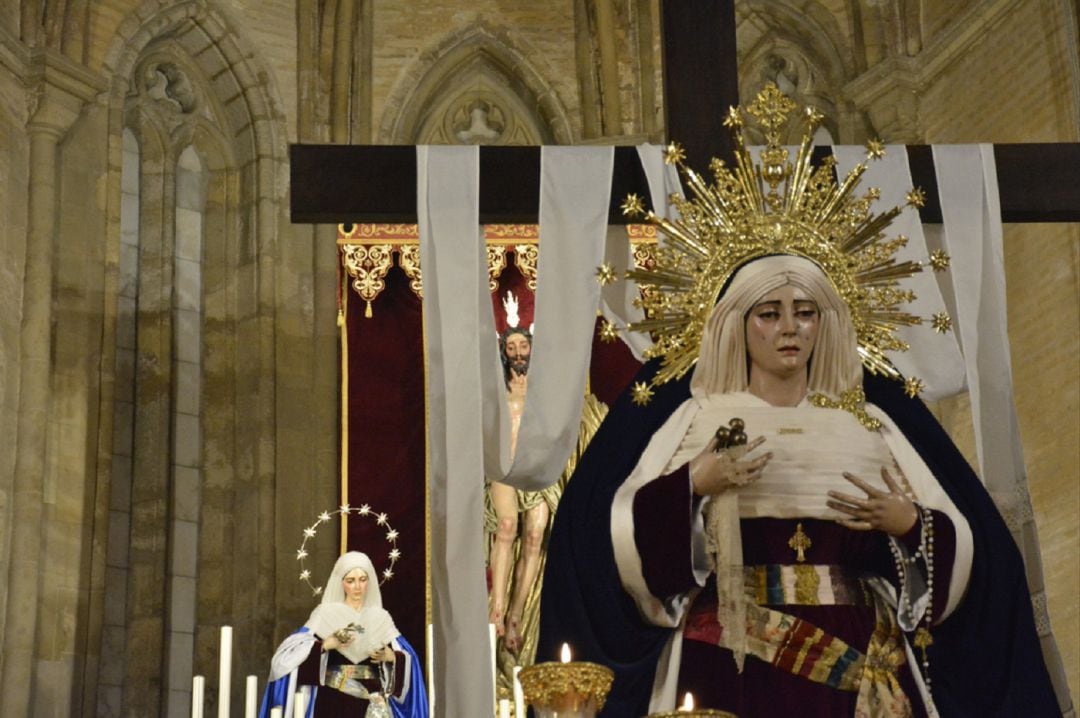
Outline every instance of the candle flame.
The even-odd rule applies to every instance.
[[[567,643],[563,643],[561,650],[561,663],[569,663],[571,660],[571,652],[569,647]]]
[[[692,711],[695,707],[693,696],[690,692],[686,692],[682,706],[680,708],[681,711]]]

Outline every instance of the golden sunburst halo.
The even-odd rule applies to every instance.
[[[779,128],[785,125],[790,114],[796,107],[795,102],[781,92],[775,83],[768,82],[747,107],[747,113],[754,117],[757,122],[764,130],[767,137],[775,135]],[[774,142],[770,139],[769,144],[773,146]]]
[[[636,217],[644,213],[644,207],[642,198],[634,192],[626,196],[621,206],[621,210],[624,216]]]
[[[949,266],[952,259],[944,249],[936,249],[929,256],[929,264],[935,272],[945,271]]]
[[[931,322],[933,328],[936,332],[944,334],[952,329],[952,321],[948,313],[943,311],[933,314]]]
[[[821,125],[824,120],[824,116],[815,106],[807,105],[804,110],[804,120],[809,128],[816,128]]]
[[[731,106],[723,121],[723,125],[728,129],[735,130],[742,128],[744,124],[740,108],[736,106]]]
[[[902,379],[886,354],[908,348],[896,330],[924,321],[901,308],[915,298],[912,292],[901,288],[900,283],[923,269],[919,261],[899,261],[897,254],[907,239],[885,237],[884,230],[906,207],[900,205],[876,213],[871,206],[881,196],[877,188],[858,189],[869,160],[882,156],[886,146],[877,138],[867,143],[867,159],[838,180],[834,174],[835,158],[830,156],[817,165],[812,164],[813,128],[823,120],[813,107],[802,112],[804,129],[800,145],[794,153],[782,144],[781,134],[795,104],[770,83],[749,103],[746,113],[733,106],[723,122],[733,136],[735,161],[728,164],[714,158],[709,164],[711,179],[685,166],[683,148],[673,141],[665,149],[665,160],[679,169],[688,194],[672,194],[673,220],[646,213],[645,221],[657,227],[667,239],[655,249],[655,263],[626,272],[643,290],[639,301],[646,318],[627,328],[649,333],[654,342],[645,357],[661,357],[660,367],[648,385],[639,382],[632,388],[635,404],[647,404],[652,395],[651,388],[685,375],[697,361],[703,329],[722,287],[739,267],[758,258],[778,253],[805,257],[821,267],[849,309],[864,366],[872,373]],[[754,119],[767,140],[758,162],[743,137],[744,123]],[[913,188],[905,197],[907,207],[922,207],[926,193]],[[644,212],[642,201],[633,195],[623,202],[624,213]]]
[[[925,205],[926,196],[924,191],[920,188],[914,188],[908,192],[905,199],[910,206],[920,209]]]
[[[633,403],[639,406],[645,406],[650,402],[653,396],[653,391],[647,383],[638,381],[632,386],[632,399]]]
[[[601,323],[599,330],[599,337],[602,342],[607,343],[612,343],[618,339],[618,327],[607,319],[604,319]]]
[[[616,281],[617,277],[613,266],[608,263],[604,263],[597,267],[595,274],[598,282],[602,286],[606,286]]]
[[[916,377],[907,377],[904,382],[904,390],[906,395],[912,398],[916,397],[926,388],[922,380]]]
[[[685,151],[681,144],[674,142],[670,142],[663,151],[665,164],[674,165],[681,163],[685,160]]]

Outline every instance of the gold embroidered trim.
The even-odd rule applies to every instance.
[[[865,394],[862,387],[855,387],[850,390],[842,393],[838,401],[823,394],[813,394],[809,398],[812,405],[819,408],[841,409],[854,415],[865,428],[870,431],[876,431],[880,429],[882,423],[877,419],[869,415],[865,408]]]
[[[793,567],[795,575],[795,592],[796,600],[799,605],[820,605],[819,594],[821,578],[814,565],[800,564]]]

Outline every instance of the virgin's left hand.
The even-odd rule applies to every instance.
[[[378,662],[391,662],[395,661],[395,654],[393,649],[389,646],[385,646],[370,653],[369,657],[371,661]]]
[[[843,526],[856,530],[880,530],[893,536],[901,536],[908,532],[917,521],[918,512],[913,502],[904,495],[885,467],[882,467],[881,475],[890,492],[886,493],[871,486],[861,479],[848,473],[842,474],[846,479],[867,494],[864,499],[835,491],[827,492],[830,499],[827,503],[829,507],[846,514],[851,517],[837,520]]]

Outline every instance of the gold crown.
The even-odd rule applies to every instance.
[[[899,308],[915,297],[898,283],[922,270],[922,263],[896,260],[896,252],[908,242],[902,235],[888,240],[882,232],[906,206],[921,207],[925,196],[918,188],[907,193],[906,204],[875,215],[870,209],[880,192],[870,187],[861,196],[855,194],[869,161],[884,157],[884,146],[877,140],[868,143],[866,157],[839,183],[834,175],[835,160],[830,156],[817,166],[811,164],[812,136],[824,117],[809,105],[804,112],[805,129],[794,162],[789,162],[789,150],[780,144],[780,134],[796,104],[770,82],[745,110],[762,130],[767,143],[755,164],[741,133],[745,122],[741,108],[732,107],[724,122],[735,140],[735,167],[715,158],[709,164],[714,180],[710,183],[684,164],[685,152],[676,142],[664,148],[665,163],[676,165],[693,195],[689,199],[674,193],[670,198],[679,218],[670,220],[645,211],[640,196],[628,195],[621,208],[626,216],[642,217],[666,234],[667,242],[658,244],[653,265],[626,272],[643,288],[638,304],[647,316],[627,329],[652,333],[655,343],[646,353],[647,358],[662,357],[661,366],[649,385],[635,384],[634,401],[647,404],[655,386],[683,376],[696,362],[706,321],[728,279],[739,267],[757,258],[774,254],[798,255],[819,265],[849,308],[864,366],[872,373],[902,378],[885,353],[909,348],[895,333],[900,327],[920,324],[923,320]],[[938,251],[928,261],[935,269],[945,269],[949,257]],[[917,378],[905,381],[908,393],[913,396],[923,387]],[[606,265],[597,271],[602,284],[615,278]],[[942,332],[949,318],[935,314],[934,327]]]

